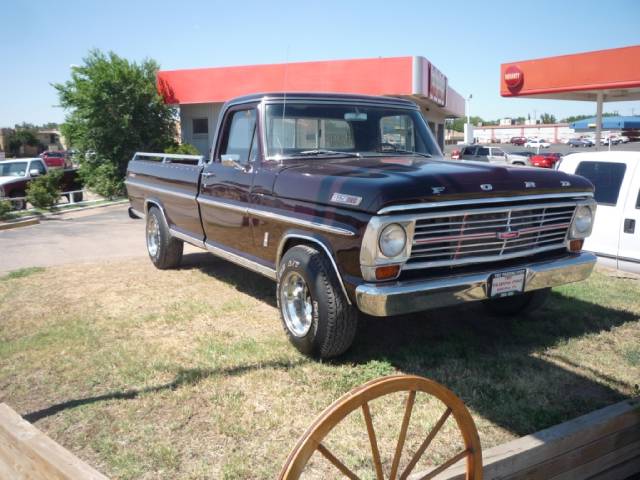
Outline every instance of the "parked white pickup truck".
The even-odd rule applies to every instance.
[[[618,151],[576,153],[564,157],[558,169],[567,173],[580,175],[590,180],[595,185],[595,198],[598,204],[592,235],[585,240],[584,249],[596,253],[601,263],[626,271],[640,273],[640,152]]]

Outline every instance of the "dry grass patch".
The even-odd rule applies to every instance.
[[[534,315],[510,320],[488,316],[477,306],[388,319],[365,319],[352,352],[338,361],[319,363],[299,355],[286,341],[274,303],[274,283],[207,255],[187,255],[185,269],[158,272],[145,260],[59,267],[6,276],[0,282],[0,401],[6,402],[53,438],[109,476],[119,478],[273,478],[300,434],[320,411],[351,388],[373,378],[394,373],[413,373],[437,380],[461,396],[473,413],[485,448],[574,417],[637,393],[640,374],[640,285],[637,280],[596,274],[587,282],[556,289],[549,305]],[[353,414],[328,441],[332,449],[365,478],[371,460],[362,416]],[[388,470],[403,411],[403,398],[397,396],[372,403],[374,422]],[[444,408],[424,397],[417,402],[403,463],[407,460]],[[460,441],[453,425],[448,425],[420,466],[443,459]],[[309,469],[310,478],[330,478],[334,473],[323,459],[314,457]]]

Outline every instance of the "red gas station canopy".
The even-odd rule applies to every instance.
[[[603,101],[623,101],[640,99],[640,45],[620,48],[506,63],[501,65],[501,79],[500,92],[503,97],[520,97],[596,101],[599,92],[604,95]]]

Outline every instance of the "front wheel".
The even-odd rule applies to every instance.
[[[335,273],[326,256],[314,248],[307,245],[299,245],[288,250],[282,259],[278,273],[277,300],[284,329],[291,343],[303,354],[318,358],[330,358],[343,354],[351,345],[356,334],[358,311],[349,304],[342,291]]]
[[[177,267],[180,264],[183,252],[183,242],[172,237],[164,217],[158,207],[152,207],[148,212],[146,220],[146,238],[147,250],[150,258],[155,266],[160,269],[168,269]]]
[[[483,303],[484,306],[490,313],[501,316],[513,316],[519,314],[527,314],[539,309],[546,301],[551,291],[550,287],[514,296],[485,300]]]

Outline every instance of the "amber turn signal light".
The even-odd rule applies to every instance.
[[[399,273],[400,269],[400,265],[389,265],[376,268],[376,280],[384,280],[396,278]]]
[[[584,240],[580,239],[578,240],[570,240],[569,245],[569,250],[573,252],[576,252],[581,251],[583,246]]]

